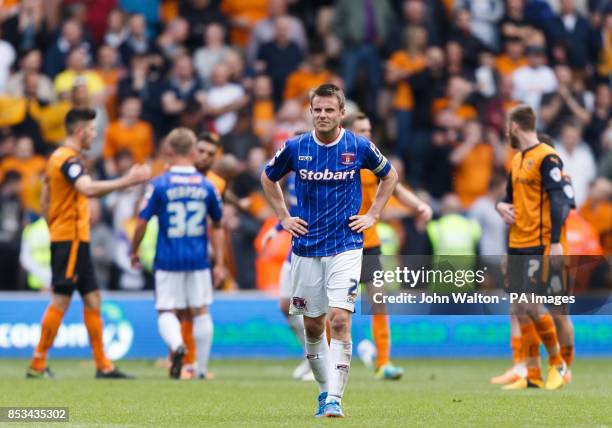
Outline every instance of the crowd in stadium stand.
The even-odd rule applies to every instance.
[[[39,281],[28,281],[27,274],[45,269],[44,227],[36,227],[41,212],[40,197],[46,157],[64,139],[63,117],[71,107],[91,107],[97,111],[98,137],[88,155],[88,172],[99,178],[111,177],[126,171],[134,163],[150,162],[159,174],[168,154],[162,138],[178,125],[218,133],[223,150],[212,170],[225,179],[240,203],[224,205],[232,278],[224,288],[271,288],[288,247],[288,239],[262,251],[261,235],[276,222],[260,191],[259,175],[267,159],[295,132],[310,129],[308,90],[328,81],[343,87],[348,97],[347,114],[362,110],[373,120],[374,140],[393,161],[404,180],[434,207],[436,217],[459,214],[477,222],[482,232],[474,247],[484,254],[500,254],[504,248],[503,224],[495,212],[494,201],[505,191],[505,177],[513,154],[504,135],[505,112],[521,102],[531,105],[539,114],[538,130],[550,135],[572,180],[577,203],[576,230],[586,230],[578,241],[588,241],[606,255],[612,253],[612,0],[106,0],[4,0],[0,12],[0,289],[46,288],[45,272],[38,272]],[[128,189],[92,203],[92,250],[100,283],[105,289],[150,289],[151,276],[130,268],[127,244],[142,189]],[[391,203],[385,211],[396,253],[417,254],[432,251],[430,231],[417,228],[407,212]]]

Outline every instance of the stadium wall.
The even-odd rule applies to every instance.
[[[492,357],[509,357],[509,325],[507,316],[392,316],[393,357],[460,357],[467,358]],[[274,297],[259,293],[241,293],[229,295],[218,295],[212,307],[212,313],[215,324],[215,333],[212,353],[214,358],[276,358],[299,357],[302,353],[278,308],[278,300]],[[159,358],[167,355],[167,350],[158,334],[152,293],[106,293],[102,310],[105,323],[104,337],[109,356],[114,359],[127,358]],[[48,302],[48,296],[28,293],[0,293],[0,358],[29,358],[40,334],[40,318]],[[574,316],[577,352],[582,356],[612,357],[612,316]],[[82,321],[82,303],[77,297],[66,314],[51,353],[51,358],[88,358],[90,354],[86,329]],[[355,345],[365,338],[370,338],[370,316],[355,314],[353,331]]]

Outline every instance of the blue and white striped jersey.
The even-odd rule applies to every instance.
[[[297,209],[295,215],[308,222],[308,233],[292,240],[293,253],[305,257],[315,257],[328,256],[363,247],[363,234],[354,232],[349,227],[349,217],[358,214],[361,204],[361,190],[360,169],[370,169],[379,177],[387,176],[391,168],[390,163],[370,141],[349,131],[342,129],[338,138],[332,143],[325,145],[316,138],[314,131],[289,139],[266,166],[265,172],[272,181],[277,181],[290,171],[296,171],[295,186],[297,201]]]
[[[206,215],[216,222],[221,219],[221,200],[213,184],[192,167],[181,167],[173,166],[169,171],[154,179],[149,186],[145,195],[144,206],[139,215],[142,219],[147,220],[156,215],[159,221],[159,231],[157,239],[154,269],[173,271],[188,271],[205,269],[210,267],[208,256],[207,231]]]

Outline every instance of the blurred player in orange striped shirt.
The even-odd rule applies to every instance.
[[[372,315],[372,332],[377,351],[377,355],[375,367],[375,374],[378,379],[399,379],[403,376],[404,370],[393,365],[390,360],[390,350],[391,346],[389,317],[385,313]],[[368,285],[371,281],[374,271],[383,269],[380,260],[380,240],[375,227],[364,230],[364,243],[361,282]],[[401,184],[397,184],[393,194],[402,205],[415,210],[418,222],[423,224],[431,219],[432,209]],[[362,203],[359,215],[366,213],[372,204],[380,181],[370,170],[360,170],[362,186]],[[343,123],[344,127],[355,133],[371,140],[372,134],[372,127],[370,121],[364,113],[357,113],[347,117]]]

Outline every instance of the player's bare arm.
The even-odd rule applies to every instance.
[[[212,273],[213,275],[213,284],[216,289],[220,286],[227,275],[227,271],[224,260],[225,238],[225,233],[221,221],[217,222],[213,222],[211,232],[211,243],[213,251],[214,264]]]
[[[134,165],[127,174],[119,178],[111,180],[92,180],[91,176],[87,175],[83,175],[76,180],[75,185],[76,189],[87,197],[100,197],[117,190],[119,190],[148,181],[151,175],[151,171],[149,165]]]
[[[398,183],[394,190],[393,194],[399,201],[402,205],[415,210],[415,216],[417,224],[424,226],[432,217],[433,213],[431,207],[426,203],[420,199],[410,190],[400,183]]]
[[[137,268],[140,266],[140,262],[138,252],[139,247],[143,238],[145,234],[148,222],[145,220],[137,217],[136,225],[132,241],[130,252],[130,258],[132,267]]]
[[[362,215],[354,215],[349,218],[350,221],[349,226],[352,230],[360,233],[364,230],[374,226],[379,219],[383,208],[392,194],[398,182],[398,176],[395,168],[391,167],[390,171],[386,176],[382,177],[378,187],[374,202],[366,214]]]
[[[261,180],[265,196],[268,200],[274,211],[278,217],[283,229],[287,230],[294,238],[307,233],[307,223],[302,219],[298,217],[292,217],[289,212],[284,199],[282,190],[279,184],[269,179],[264,171],[261,176]]]

